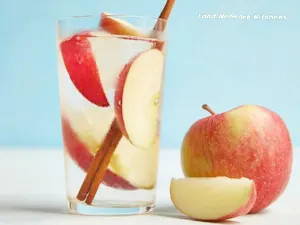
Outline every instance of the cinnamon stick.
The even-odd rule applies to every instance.
[[[108,132],[104,139],[103,143],[102,144],[90,166],[87,172],[86,176],[77,196],[77,199],[83,202],[91,191],[91,187],[93,187],[93,189],[92,189],[95,193],[91,193],[90,196],[95,196],[96,192],[95,188],[97,183],[97,189],[103,179],[104,176],[110,159],[116,147],[122,136],[122,134],[118,126],[116,119],[114,119]],[[89,197],[89,201],[91,204],[91,197]],[[99,176],[98,173],[102,173]],[[94,181],[96,180],[94,179],[100,179],[98,180]],[[103,172],[103,176],[101,175]],[[96,184],[92,184],[95,182]]]
[[[161,31],[161,32],[165,29],[166,23],[166,22],[168,19],[170,15],[172,10],[175,3],[175,0],[167,0],[167,1],[159,17],[159,19],[162,19],[166,21],[164,21],[158,20],[153,30],[156,31]]]
[[[90,188],[90,190],[86,199],[86,204],[91,204],[97,191],[99,186],[103,180],[107,168],[110,162],[110,160],[119,142],[122,137],[122,133],[119,128],[116,119],[115,119],[112,124],[109,132],[107,135],[103,144],[103,151],[105,148],[106,152],[106,153],[103,159],[100,164],[93,182]]]
[[[173,8],[175,1],[176,0],[167,0],[167,1],[159,17],[160,19],[164,19],[166,20],[168,19],[171,12]]]

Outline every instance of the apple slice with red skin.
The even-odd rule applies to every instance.
[[[156,49],[150,49],[140,54],[124,67],[120,75],[115,95],[115,111],[117,120],[120,128],[123,133],[129,140],[135,146],[146,149],[150,147],[155,143],[158,134],[159,112],[159,102],[164,65],[164,56],[162,52]]]
[[[99,106],[106,107],[110,105],[107,100],[100,81],[98,68],[92,52],[90,43],[88,39],[91,35],[86,32],[85,33],[77,34],[68,39],[61,42],[60,47],[64,63],[72,81],[82,95],[88,99],[91,102]]]
[[[162,51],[165,45],[164,46],[164,41],[156,39],[151,39],[153,31],[152,30],[149,34],[145,34],[139,30],[129,23],[120,19],[116,18],[113,16],[106,13],[102,13],[101,15],[101,19],[99,25],[100,28],[111,34],[118,35],[122,35],[122,36],[118,38],[132,39],[133,40],[137,40],[140,38],[149,38],[149,41],[153,42],[153,47],[158,49]],[[126,36],[130,36],[131,37],[126,37]]]
[[[102,13],[101,16],[101,18],[99,26],[100,27],[104,30],[112,34],[119,35],[123,35],[141,37],[146,37],[148,36],[139,31],[134,26],[127,22],[120,19],[118,19],[106,13]]]
[[[89,167],[90,164],[94,158],[94,154],[93,156],[86,146],[80,139],[74,131],[71,126],[69,122],[66,118],[62,118],[62,129],[64,145],[70,156],[76,163],[77,161],[78,166],[85,171],[87,171]],[[127,181],[113,172],[109,169],[107,169],[106,172],[104,179],[104,183],[108,186],[120,189],[132,190],[137,189],[136,187],[132,185]]]
[[[247,179],[248,178],[233,179],[226,177],[195,177],[191,178],[172,179],[170,187],[170,193],[172,201],[178,210],[195,219],[206,221],[222,221],[231,218],[247,214],[250,211],[254,204],[256,199],[256,189],[254,181]]]

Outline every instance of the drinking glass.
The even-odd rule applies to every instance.
[[[64,145],[66,184],[66,192],[70,213],[93,215],[106,215],[137,214],[151,211],[154,206],[158,163],[161,95],[163,80],[165,53],[165,31],[166,21],[161,19],[137,16],[114,15],[102,14],[98,16],[88,16],[67,18],[58,21],[57,41],[62,133]]]

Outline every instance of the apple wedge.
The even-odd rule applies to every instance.
[[[150,39],[157,36],[158,35],[152,35],[156,33],[152,31],[147,34],[143,33],[129,23],[123,20],[115,18],[115,17],[106,13],[102,13],[101,15],[101,19],[98,27],[111,34],[124,36],[122,37],[118,37],[120,38],[136,40],[139,40],[139,38],[148,38],[148,41],[150,41],[153,43],[153,47],[158,49],[159,50],[163,50],[165,45],[164,41],[156,39]],[[130,36],[131,37],[126,37],[126,36]]]
[[[102,34],[99,38],[99,32],[90,32],[92,36],[88,38],[95,61],[98,68],[101,68],[101,73],[99,77],[101,83],[103,88],[104,93],[110,105],[113,105],[114,97],[114,90],[116,86],[120,72],[123,68],[125,64],[140,53],[147,50],[151,49],[155,43],[148,39],[143,38],[129,39],[119,38],[110,34]]]
[[[116,18],[106,13],[102,13],[101,16],[101,18],[99,26],[104,30],[112,34],[119,35],[124,35],[140,37],[144,37],[148,36],[144,34],[136,29],[134,26],[127,22]]]
[[[63,139],[65,147],[70,157],[77,163],[79,167],[85,171],[87,171],[91,162],[94,158],[94,155],[84,142],[82,142],[71,126],[67,118],[62,117],[62,125]],[[104,179],[104,183],[108,186],[120,189],[130,190],[134,190],[137,188],[131,184],[126,180],[122,177],[115,173],[109,169],[107,169],[105,175]]]
[[[125,136],[129,139],[131,143],[137,147],[146,149],[152,146],[155,142],[158,134],[158,130],[160,102],[160,95],[164,65],[164,56],[162,52],[156,49],[150,49],[136,56],[131,62],[126,65],[120,74],[115,95],[115,113],[121,130]]]
[[[195,219],[207,221],[220,221],[231,218],[247,214],[250,211],[254,204],[256,199],[256,191],[255,184],[253,181],[246,178],[234,179],[226,177],[203,177],[201,178],[192,178],[172,179],[170,187],[170,193],[172,201],[178,210]]]
[[[99,106],[105,107],[109,105],[107,100],[101,83],[99,77],[99,73],[97,65],[94,58],[90,43],[88,39],[91,35],[86,32],[85,33],[77,34],[68,39],[61,42],[60,45],[61,52],[65,66],[69,74],[72,81],[77,88],[79,92],[91,102]]]
[[[123,137],[119,143],[114,154],[112,158],[109,166],[110,170],[129,182],[132,185],[140,189],[153,189],[156,183],[156,178],[158,158],[158,143],[154,144],[152,148],[145,151],[135,147],[124,137]]]

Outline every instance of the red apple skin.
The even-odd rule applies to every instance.
[[[116,119],[117,119],[119,127],[123,135],[128,139],[129,139],[129,137],[125,127],[125,125],[123,117],[122,106],[123,92],[127,76],[129,71],[132,64],[135,60],[140,54],[139,54],[133,58],[129,63],[124,66],[119,76],[115,93],[114,100],[115,104],[114,106]],[[156,42],[159,43],[161,42]]]
[[[80,168],[86,172],[88,169],[90,164],[94,158],[94,157],[87,148],[84,143],[83,144],[72,128],[70,124],[66,118],[62,118],[62,129],[64,145],[66,149],[66,150],[72,159],[77,163]],[[104,183],[108,186],[115,188],[129,190],[133,190],[138,189],[132,185],[127,181],[113,172],[111,170],[107,169],[104,179]]]
[[[118,21],[108,14],[104,13],[101,14],[101,19],[99,24],[99,28],[104,30],[109,33],[117,35],[123,35],[119,37],[125,39],[137,40],[140,40],[140,38],[146,38],[147,36],[133,27],[129,27],[121,23],[119,19]],[[158,49],[159,50],[163,51],[165,44],[165,42],[161,40],[153,39],[151,39],[147,40],[153,42],[153,47]],[[125,36],[127,35],[128,37]]]
[[[183,141],[181,154],[183,173],[189,177],[205,177],[226,176],[234,178],[246,177],[255,181],[256,185],[257,197],[256,201],[250,212],[255,213],[265,208],[278,198],[278,197],[284,190],[290,177],[292,160],[292,147],[290,137],[287,129],[282,119],[275,113],[261,106],[245,105],[234,109],[228,112],[207,117],[196,122],[188,131]]]
[[[118,122],[119,127],[123,135],[128,139],[128,134],[125,128],[125,125],[123,117],[122,106],[123,92],[127,75],[134,60],[131,61],[131,62],[125,65],[120,74],[119,77],[115,93],[115,115]]]
[[[255,203],[257,198],[257,194],[255,184],[252,184],[255,186],[252,188],[251,197],[250,196],[249,201],[243,206],[236,211],[230,214],[223,217],[219,218],[215,220],[212,221],[216,222],[223,221],[228,219],[244,215],[248,214],[253,207]]]
[[[119,35],[124,35],[141,37],[145,37],[146,36],[133,27],[129,26],[126,26],[124,22],[124,25],[121,20],[113,18],[113,17],[108,14],[104,13],[101,14],[101,19],[99,25],[102,29],[112,34]]]
[[[60,47],[64,63],[67,70],[73,83],[81,94],[85,97],[91,102],[99,106],[106,107],[110,105],[107,100],[101,84],[99,76],[99,72],[87,37],[91,37],[86,31],[85,33],[77,34],[68,39],[61,42]]]

